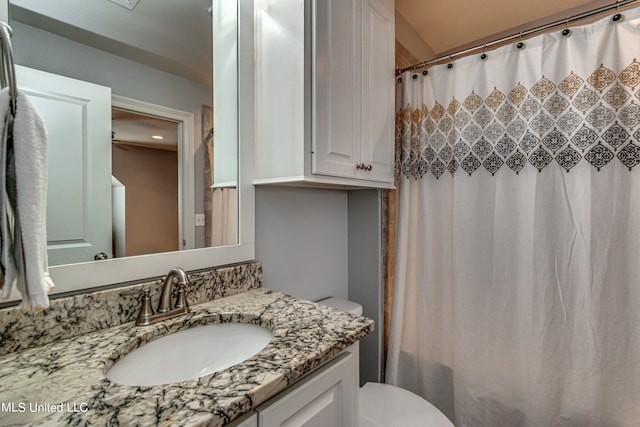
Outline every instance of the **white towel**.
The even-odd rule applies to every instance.
[[[49,307],[48,291],[55,286],[48,273],[46,234],[47,153],[46,131],[42,120],[24,93],[18,91],[16,114],[13,124],[13,132],[1,132],[8,137],[3,142],[3,150],[7,153],[6,157],[0,155],[0,160],[6,160],[6,168],[1,171],[5,175],[3,196],[5,209],[0,209],[0,213],[7,216],[0,223],[2,238],[1,258],[5,274],[0,276],[0,297],[8,298],[15,281],[23,298],[22,307],[28,310],[39,311]],[[0,125],[6,126],[10,119],[9,96],[7,88],[0,91]],[[8,227],[2,226],[6,220]],[[9,228],[9,236],[4,234]],[[14,266],[9,265],[13,260]]]

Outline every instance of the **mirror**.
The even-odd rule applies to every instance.
[[[90,262],[85,258],[51,263],[51,273],[56,283],[56,293],[164,274],[171,267],[179,265],[186,269],[202,268],[253,259],[253,190],[251,185],[253,116],[252,109],[253,75],[249,67],[252,56],[252,2],[198,0],[186,2],[171,0],[107,0],[88,2],[81,0],[9,0],[9,11],[15,62],[30,69],[107,88],[113,95],[109,107],[120,111],[171,120],[178,125],[178,168],[183,168],[178,176],[181,238],[178,243],[180,251],[112,259],[113,247],[106,261]],[[85,189],[77,210],[87,210],[84,203],[90,198],[113,199]],[[50,95],[61,87],[57,84],[47,84],[41,92]],[[70,247],[77,242],[64,236],[58,240]],[[68,140],[73,127],[61,126]],[[241,153],[240,168],[244,175],[239,178],[239,139]],[[28,80],[18,73],[19,86]],[[243,106],[250,107],[239,117],[238,112]],[[94,127],[111,129],[110,123]],[[83,220],[95,218],[85,212]],[[114,148],[109,131],[109,149]],[[111,175],[111,153],[107,155]],[[93,127],[81,124],[80,131]],[[198,249],[214,245],[223,246],[207,249]],[[212,67],[212,50],[216,63]],[[226,223],[215,222],[224,217]],[[244,24],[245,32],[238,30]]]
[[[95,258],[146,254],[237,243],[236,212],[237,167],[228,167],[237,163],[237,127],[221,126],[213,139],[213,88],[212,1],[208,0],[181,2],[163,0],[86,2],[82,0],[10,0],[10,13],[16,64],[46,72],[38,74],[32,69],[28,78],[19,75],[19,82],[36,105],[48,128],[50,149],[48,215],[49,265],[91,261]],[[78,98],[107,103],[112,95],[146,103],[144,110],[133,105],[114,110],[131,113],[126,117],[112,114],[114,106],[89,120],[74,104]],[[216,37],[227,46],[235,46],[235,28],[223,28],[229,11],[217,7]],[[234,74],[220,86],[227,102],[221,107],[235,111],[235,49],[218,49],[222,52],[233,51]],[[167,151],[165,142],[152,139],[162,137],[163,123],[173,123],[175,156]],[[171,238],[155,239],[150,235],[144,243],[137,235],[154,227],[157,234],[171,234]],[[194,116],[193,125],[165,112],[168,107]],[[178,126],[193,126],[192,139],[179,138]],[[111,121],[111,139],[104,131],[104,121]],[[174,200],[159,201],[172,191]],[[222,73],[227,59],[219,55]],[[175,223],[169,225],[166,216],[171,216]],[[101,94],[96,92],[100,85],[105,87]],[[95,156],[100,144],[101,156]],[[189,151],[191,159],[182,158]],[[57,92],[55,100],[49,92]]]

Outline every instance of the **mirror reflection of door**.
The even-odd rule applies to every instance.
[[[113,108],[112,113],[112,153],[113,241],[114,255],[117,257],[176,251],[180,249],[179,235],[178,126],[176,122],[129,111]]]
[[[111,90],[106,87],[17,65],[16,72],[19,89],[25,92],[39,113],[47,129],[49,149],[47,208],[47,241],[49,266],[94,260],[95,256],[103,253],[110,257],[112,252],[110,179],[111,173],[109,134],[110,130]]]

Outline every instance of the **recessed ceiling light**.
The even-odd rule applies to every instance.
[[[134,9],[140,0],[108,0],[110,1],[121,6],[126,8],[130,10]]]
[[[164,139],[163,136],[157,135],[153,135],[152,138],[155,139],[160,140]]]

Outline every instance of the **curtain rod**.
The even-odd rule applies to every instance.
[[[469,48],[452,54],[446,55],[401,69],[396,69],[396,76],[405,72],[426,67],[430,65],[452,60],[453,57],[460,57],[489,48],[504,44],[509,41],[522,38],[523,37],[559,26],[564,25],[606,12],[635,2],[639,0],[622,0],[614,3],[560,20],[531,29],[486,43]]]

